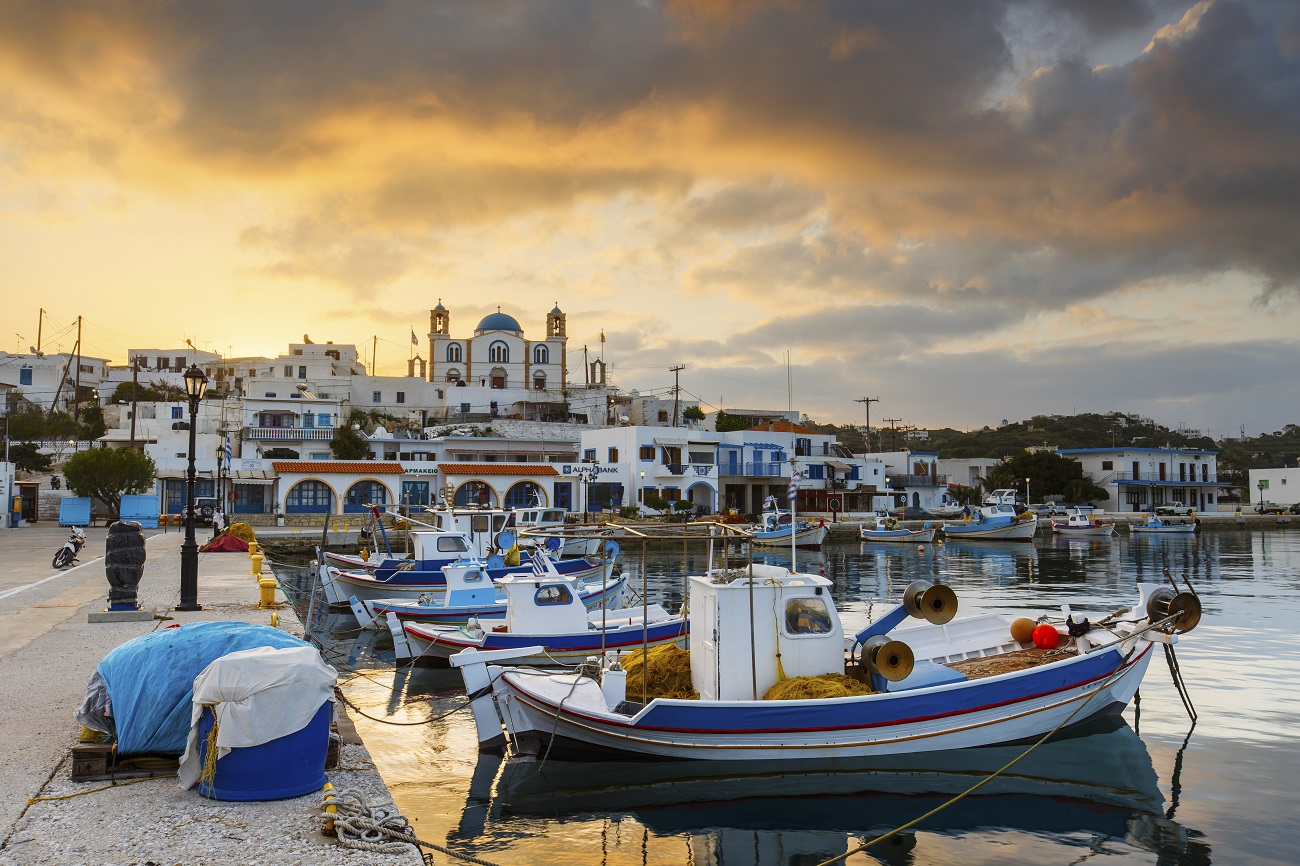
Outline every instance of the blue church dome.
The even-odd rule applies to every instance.
[[[479,332],[491,330],[499,330],[517,332],[522,332],[522,328],[515,318],[509,315],[498,311],[483,318],[477,326],[476,331]]]

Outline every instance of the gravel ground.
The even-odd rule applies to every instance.
[[[270,612],[256,608],[258,591],[245,554],[199,554],[199,599],[204,611],[183,613],[173,611],[179,599],[180,534],[146,530],[148,559],[138,593],[144,609],[156,609],[159,619],[125,623],[88,623],[87,614],[104,609],[108,586],[102,566],[102,531],[93,535],[79,558],[83,566],[55,573],[48,563],[68,532],[53,526],[0,531],[0,679],[7,691],[0,705],[0,760],[6,768],[0,775],[0,864],[54,864],[58,866],[168,866],[198,864],[383,864],[413,866],[422,860],[411,846],[401,855],[349,850],[319,832],[320,795],[254,803],[212,801],[180,788],[174,778],[151,779],[134,784],[72,783],[70,751],[81,729],[73,717],[99,659],[119,644],[172,622],[224,620],[269,624]],[[339,726],[344,739],[338,768],[327,773],[337,791],[362,794],[371,806],[393,808],[390,793],[345,718]],[[301,636],[301,626],[290,609],[282,604],[278,613],[280,627]],[[81,796],[29,803],[28,798],[70,795]]]

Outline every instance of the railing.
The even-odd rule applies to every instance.
[[[1198,477],[1176,478],[1170,477],[1171,473],[1166,473],[1165,477],[1161,477],[1159,472],[1137,473],[1122,471],[1115,471],[1114,476],[1115,480],[1121,482],[1148,483],[1199,484],[1218,484],[1215,474],[1206,479]]]
[[[889,478],[890,486],[895,488],[913,486],[948,486],[948,475],[917,474],[903,475],[890,474]]]
[[[310,428],[294,427],[245,427],[243,435],[243,439],[251,441],[331,441],[334,436],[334,427],[314,427]]]
[[[748,476],[771,477],[778,477],[785,474],[785,468],[786,464],[783,462],[751,462],[744,464],[745,470],[744,475]]]

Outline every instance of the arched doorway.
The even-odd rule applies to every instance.
[[[715,510],[716,492],[711,486],[705,483],[696,483],[687,489],[686,498],[692,505],[694,511],[703,514],[711,514]]]
[[[471,506],[495,506],[497,501],[496,493],[487,483],[479,480],[472,480],[464,483],[455,490],[453,504],[460,507]]]
[[[389,502],[389,491],[382,483],[372,479],[364,479],[353,484],[346,493],[343,509],[344,513],[359,513],[367,511],[369,505],[386,506]]]
[[[333,490],[324,482],[313,480],[304,480],[293,486],[286,495],[285,512],[291,514],[305,514],[332,513]]]
[[[545,494],[539,485],[531,481],[521,481],[510,487],[505,496],[504,505],[508,508],[521,508],[540,507],[546,505]]]

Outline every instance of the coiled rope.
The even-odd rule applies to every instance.
[[[487,866],[498,866],[493,862],[420,839],[414,833],[407,818],[389,807],[371,806],[363,795],[345,791],[336,794],[327,788],[322,805],[322,814],[317,816],[328,832],[331,824],[341,845],[347,848],[382,853],[404,853],[409,845],[433,850],[462,861]]]

